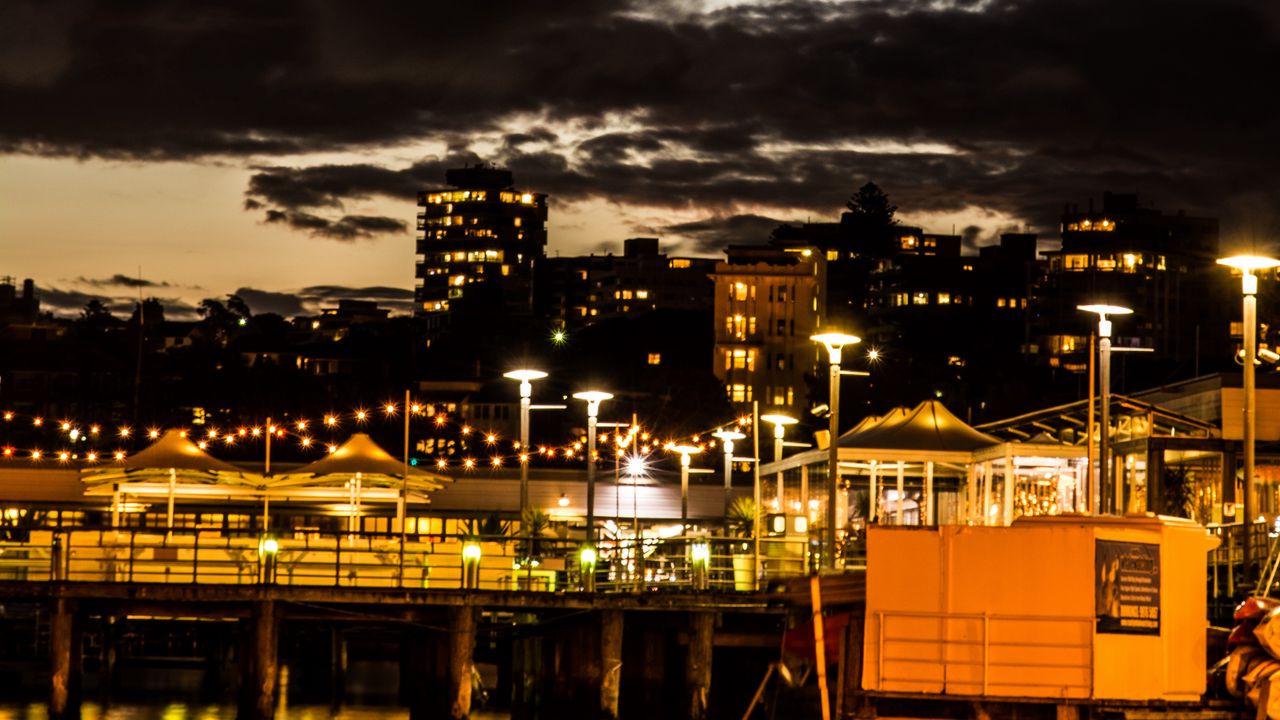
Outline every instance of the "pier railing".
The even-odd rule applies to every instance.
[[[77,529],[33,531],[24,540],[0,542],[0,580],[181,584],[316,586],[366,588],[629,592],[658,591],[673,589],[752,593],[773,579],[805,574],[810,565],[803,540],[762,539],[758,564],[752,539],[688,536],[609,540],[588,551],[581,540],[544,537],[454,535],[435,536],[297,531],[282,536],[202,530]]]

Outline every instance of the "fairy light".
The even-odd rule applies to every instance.
[[[91,462],[95,462],[98,457],[96,452],[91,451],[86,455],[86,459]]]
[[[422,410],[422,406],[417,403],[413,403],[410,407],[411,412],[414,414],[420,414]]]
[[[330,443],[327,447],[329,454],[333,454],[337,452],[339,446]]]
[[[497,436],[491,433],[486,436],[486,443],[492,445],[497,442]]]
[[[367,411],[363,410],[357,410],[355,417],[358,422],[362,422],[366,421],[367,417]]]
[[[396,415],[397,406],[393,403],[389,403],[384,406],[384,412],[389,416]]]
[[[472,429],[469,425],[464,425],[461,429],[461,435],[468,435],[471,433]]]
[[[239,436],[243,437],[247,436],[248,432],[246,428],[242,427],[237,430]]]
[[[526,453],[521,453],[519,456],[519,460],[521,464],[527,464],[529,460],[529,455]]]
[[[67,462],[70,458],[70,453],[66,451],[59,452],[59,460],[62,462]]]
[[[43,425],[43,419],[40,417],[35,417],[33,420],[33,425],[38,427]]]
[[[159,437],[160,433],[159,429],[149,429],[148,435],[150,439],[155,439]]]
[[[207,449],[207,442],[203,440],[202,440],[196,444],[199,448],[199,449],[203,450]]]
[[[70,430],[72,426],[70,422],[64,421],[61,424],[61,430],[66,431]]]
[[[125,457],[125,453],[122,451],[116,451],[114,454],[114,458],[117,460],[123,460]]]
[[[5,412],[2,418],[6,421],[12,421],[14,416],[15,415],[11,412]]]
[[[229,433],[224,436],[223,441],[228,445],[233,445],[237,436],[231,433]]]
[[[31,451],[31,460],[39,460],[42,456],[42,452],[38,449]]]
[[[302,447],[306,448],[310,447],[312,443],[312,439],[309,437],[304,437],[300,440]]]
[[[3,450],[3,455],[6,457],[12,457],[14,453],[14,448],[10,447],[5,447]]]
[[[100,431],[100,427],[97,425],[90,425],[90,434],[97,435]]]
[[[475,462],[472,458],[466,458],[463,463],[464,467],[469,470],[474,468]]]
[[[502,465],[502,458],[499,456],[493,456],[491,459],[491,465],[494,467],[498,467]]]
[[[296,423],[296,427],[298,431],[306,431],[308,424],[305,420],[301,420]]]
[[[442,426],[446,421],[444,415],[436,416],[435,423],[438,426]]]
[[[129,437],[131,432],[130,428],[126,426],[122,426],[119,430],[119,436],[123,438]]]
[[[436,463],[437,468],[442,469],[446,468],[448,463],[445,458],[439,458]]]
[[[261,434],[261,428],[257,427],[253,427],[250,432],[253,437],[259,437]]]
[[[325,417],[325,424],[330,427],[336,426],[338,422],[336,417],[330,415]]]
[[[214,429],[210,429],[207,433],[207,437],[210,439],[218,439],[218,431]]]

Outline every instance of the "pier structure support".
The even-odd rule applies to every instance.
[[[241,685],[240,720],[271,720],[275,715],[278,672],[279,619],[274,601],[264,600],[255,603],[251,617],[244,621],[242,630]]]
[[[61,596],[54,599],[50,622],[50,690],[48,714],[52,720],[56,720],[77,715],[76,706],[79,700],[80,645],[75,626],[75,606],[73,601]]]
[[[439,719],[464,720],[470,716],[472,700],[472,672],[477,622],[479,609],[469,605],[446,608],[444,612],[433,617],[424,616],[405,632],[401,677],[402,693],[409,707],[411,720]]]
[[[709,715],[709,698],[712,675],[712,660],[715,617],[715,612],[696,611],[689,614],[687,651],[686,658],[686,693],[685,716],[690,720],[706,720]]]

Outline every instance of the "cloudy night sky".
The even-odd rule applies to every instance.
[[[1004,230],[1030,228],[1052,238],[1064,203],[1085,204],[1106,190],[1137,192],[1154,207],[1220,216],[1225,240],[1265,238],[1274,231],[1280,128],[1272,79],[1280,65],[1280,5],[1269,2],[1167,0],[1158,4],[1106,0],[771,2],[338,2],[334,0],[205,3],[6,0],[0,14],[0,275],[35,278],[47,309],[74,313],[92,296],[125,313],[141,289],[178,312],[205,298],[239,292],[256,312],[300,313],[343,297],[372,298],[403,310],[412,294],[415,191],[443,186],[444,169],[485,160],[513,169],[519,187],[551,195],[548,253],[619,252],[626,236],[659,235],[667,252],[715,256],[725,242],[762,242],[779,221],[835,220],[854,188],[872,179],[889,193],[903,220],[931,231],[963,233],[970,248]]]

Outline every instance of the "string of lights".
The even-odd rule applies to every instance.
[[[335,453],[341,445],[335,434],[352,423],[359,429],[376,420],[386,422],[398,417],[404,409],[399,403],[387,402],[372,410],[362,406],[345,413],[330,412],[315,420],[294,416],[287,422],[254,422],[241,425],[163,428],[152,426],[140,431],[126,425],[109,426],[105,423],[83,422],[67,418],[57,420],[11,411],[0,411],[0,428],[25,423],[34,428],[43,428],[57,435],[53,442],[63,448],[50,451],[38,446],[19,448],[11,444],[0,444],[0,459],[40,461],[44,460],[98,462],[122,461],[130,454],[122,445],[141,439],[156,440],[168,429],[176,429],[182,437],[190,438],[202,451],[219,446],[228,447],[264,441],[269,434],[276,440],[292,440],[298,449]],[[506,440],[491,430],[479,434],[469,422],[451,420],[448,414],[427,403],[410,402],[408,406],[409,413],[429,419],[437,430],[456,425],[459,438],[482,435],[482,442],[489,447],[487,459],[468,456],[452,458],[437,454],[431,461],[437,470],[455,467],[470,471],[482,466],[497,468],[510,464],[552,460],[585,461],[586,436],[558,445],[541,444],[524,452],[518,440]],[[716,440],[702,438],[720,428],[745,432],[751,427],[751,417],[743,416],[723,425],[686,436],[663,436],[636,423],[619,427],[615,433],[602,433],[597,440],[601,447],[612,445],[616,462],[621,463],[630,450],[644,458],[660,449],[672,454],[677,447],[695,447],[698,452],[716,447]],[[96,445],[86,450],[74,449],[77,442],[92,442]],[[329,433],[327,441],[317,440],[316,433]],[[116,448],[96,447],[113,441]],[[598,462],[604,455],[597,449],[594,458]],[[511,453],[499,450],[510,442]],[[292,417],[285,412],[277,417]]]

